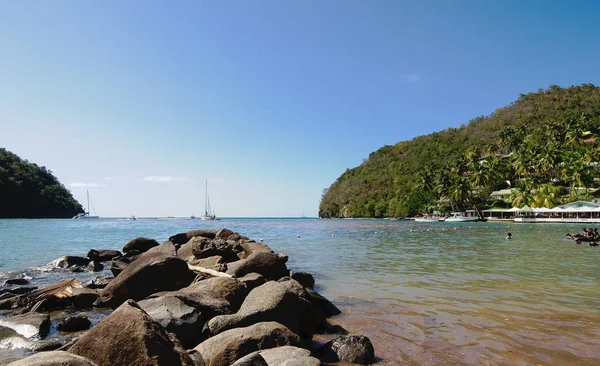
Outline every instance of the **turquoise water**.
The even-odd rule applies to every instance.
[[[562,224],[517,224],[473,223],[421,223],[385,220],[253,219],[224,219],[220,221],[205,221],[185,219],[140,219],[136,221],[121,219],[94,220],[0,220],[0,278],[13,276],[30,267],[43,265],[63,255],[85,255],[89,249],[121,249],[126,242],[137,236],[148,236],[164,242],[172,234],[193,229],[226,227],[256,240],[261,239],[278,252],[289,254],[289,268],[314,273],[321,293],[341,305],[345,314],[338,319],[350,330],[367,334],[374,340],[377,353],[389,363],[400,362],[421,364],[600,364],[600,249],[574,244],[564,239],[565,233],[581,230],[581,226]],[[514,240],[505,240],[507,231],[513,232]],[[48,283],[54,279],[45,274]]]

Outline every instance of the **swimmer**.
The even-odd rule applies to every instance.
[[[512,239],[512,234],[509,232],[507,235],[506,239]]]

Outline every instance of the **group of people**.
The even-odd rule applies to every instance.
[[[597,228],[590,228],[589,230],[584,227],[582,230],[581,234],[575,234],[567,233],[566,238],[573,240],[575,244],[581,244],[582,241],[589,242],[589,246],[599,246],[598,241],[600,241],[600,236]]]

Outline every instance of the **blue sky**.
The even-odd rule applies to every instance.
[[[88,187],[97,213],[102,216],[183,216],[201,214],[204,206],[204,181],[208,179],[212,205],[220,216],[316,216],[322,189],[329,186],[346,168],[354,167],[379,147],[462,124],[512,102],[521,94],[556,84],[563,86],[585,83],[599,84],[600,3],[594,1],[341,1],[102,1],[17,1],[0,3],[0,145],[31,161],[50,168],[82,203]]]

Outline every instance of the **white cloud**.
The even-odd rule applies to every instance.
[[[148,176],[143,178],[144,181],[153,182],[167,182],[180,181],[184,181],[188,179],[184,177],[160,176]]]
[[[111,180],[112,180],[112,178],[107,176],[108,177],[104,177],[103,179],[108,181]]]
[[[405,84],[412,83],[416,83],[421,81],[421,79],[420,75],[416,73],[411,73],[413,74],[402,74],[401,76],[402,80]]]
[[[105,187],[105,185],[103,185],[95,183],[89,183],[73,182],[75,183],[70,183],[69,186],[75,188],[92,188]]]

